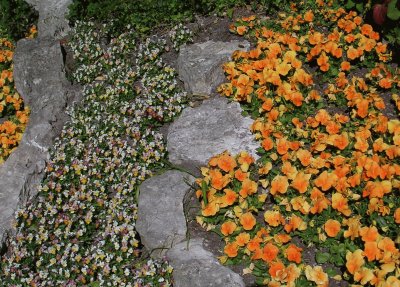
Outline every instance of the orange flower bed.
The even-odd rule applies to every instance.
[[[220,234],[225,242],[224,255],[220,258],[223,263],[249,263],[244,272],[255,275],[259,284],[270,286],[328,286],[330,280],[344,280],[355,286],[400,286],[399,226],[400,222],[400,122],[398,118],[389,118],[385,113],[388,103],[381,95],[386,94],[399,109],[400,71],[384,63],[391,59],[384,43],[379,42],[379,35],[354,12],[320,7],[318,13],[307,11],[303,14],[281,17],[279,29],[271,29],[267,23],[252,17],[243,18],[230,27],[232,32],[248,36],[256,41],[256,47],[250,51],[236,51],[224,68],[229,82],[220,86],[219,93],[242,103],[244,110],[255,118],[251,129],[260,143],[258,151],[260,159],[256,162],[246,151],[234,156],[226,152],[215,156],[209,162],[209,166],[202,168],[202,177],[197,180],[199,188],[196,193],[202,204],[202,213],[197,219],[201,225]],[[303,258],[305,249],[315,253],[315,258]],[[318,30],[317,21],[330,29]]]
[[[14,46],[10,41],[4,38],[0,38],[0,164],[4,162],[10,154],[18,145],[21,139],[27,123],[29,114],[29,109],[24,106],[22,99],[14,87],[13,76],[13,68],[12,61]]]

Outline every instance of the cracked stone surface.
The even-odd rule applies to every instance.
[[[179,287],[218,287],[222,286],[237,287],[244,287],[245,285],[243,279],[237,274],[228,268],[221,265],[212,253],[205,250],[202,245],[203,239],[197,238],[188,240],[176,245],[167,252],[167,258],[174,269],[173,277],[174,279],[174,286]]]
[[[11,226],[13,215],[19,204],[23,204],[36,194],[37,188],[43,178],[46,162],[49,158],[49,149],[53,144],[67,118],[65,111],[67,104],[80,98],[81,91],[79,87],[72,86],[65,77],[62,51],[58,40],[46,32],[54,23],[50,19],[39,26],[39,34],[43,35],[35,39],[23,39],[18,41],[14,55],[14,82],[19,93],[30,108],[31,112],[28,125],[19,146],[10,156],[4,164],[0,166],[0,242],[3,242]],[[40,17],[47,13],[54,13],[59,16],[64,15],[67,1],[29,1],[38,9]]]
[[[256,158],[258,158],[255,152],[259,145],[250,131],[250,127],[253,121],[250,118],[241,116],[241,108],[238,103],[228,103],[228,99],[221,97],[217,97],[204,101],[199,107],[193,108],[186,108],[178,119],[172,123],[169,129],[167,139],[167,147],[169,154],[169,161],[176,165],[186,169],[199,176],[199,167],[206,166],[209,159],[213,156],[226,150],[230,151],[232,154],[236,154],[245,149]]]
[[[32,5],[39,12],[38,29],[38,33],[39,37],[49,37],[57,39],[60,39],[66,36],[70,29],[68,21],[65,17],[68,11],[68,7],[74,0],[26,0],[26,2]]]
[[[143,244],[150,253],[153,258],[162,258],[166,251],[174,245],[186,239],[187,231],[186,220],[183,207],[185,198],[190,189],[190,185],[194,184],[194,177],[180,171],[172,170],[157,176],[155,176],[143,182],[140,187],[140,193],[138,201],[138,218],[136,224],[136,228],[141,238]]]
[[[208,95],[212,93],[218,85],[225,81],[225,77],[221,67],[224,62],[228,61],[235,50],[248,50],[250,46],[249,42],[245,41],[239,41],[236,40],[228,42],[219,42],[209,41],[202,43],[198,43],[181,47],[177,62],[179,78],[184,82],[186,91],[191,94],[200,95]]]

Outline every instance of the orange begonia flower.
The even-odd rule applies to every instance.
[[[364,242],[375,241],[376,241],[379,235],[377,228],[374,226],[370,226],[372,227],[362,227],[359,232],[360,236],[361,234],[361,238]]]
[[[312,45],[316,45],[322,42],[323,36],[322,34],[318,32],[315,32],[309,36],[309,43]]]
[[[247,233],[243,232],[241,233],[240,234],[236,236],[236,241],[234,241],[238,244],[237,245],[242,247],[246,245],[250,240],[250,235]]]
[[[307,215],[310,211],[311,206],[310,205],[308,202],[306,197],[302,196],[298,196],[291,199],[290,202],[291,205],[294,210],[299,211],[303,214]]]
[[[361,118],[365,118],[368,114],[369,105],[369,101],[366,99],[362,99],[358,101],[356,105],[357,109],[357,115],[361,117]]]
[[[248,28],[245,26],[238,26],[236,29],[236,30],[239,36],[240,35],[244,35],[247,31]]]
[[[294,179],[291,184],[292,187],[301,193],[305,193],[306,192],[309,185],[309,181],[311,177],[311,174],[306,174],[302,172],[299,172]]]
[[[235,171],[234,175],[236,179],[242,182],[244,180],[249,177],[249,173],[245,172],[244,172],[240,169],[239,169]]]
[[[279,211],[266,211],[264,214],[264,220],[271,226],[276,227],[284,223],[285,221],[284,217],[283,217]]]
[[[338,179],[337,175],[333,173],[328,173],[327,171],[323,171],[314,181],[314,184],[318,187],[325,191],[329,190],[333,185],[335,185]]]
[[[333,145],[341,150],[343,150],[347,147],[349,143],[348,134],[345,132],[339,135],[332,135],[333,143]]]
[[[269,271],[268,271],[271,277],[274,278],[278,277],[279,274],[285,269],[285,265],[282,262],[278,261],[276,262],[272,262],[270,265]]]
[[[277,193],[283,194],[286,193],[287,190],[289,185],[288,180],[286,176],[277,175],[273,180],[272,179],[270,192],[273,196],[274,195]]]
[[[324,225],[324,229],[326,233],[329,237],[336,237],[339,232],[341,228],[341,225],[339,221],[331,219],[328,219]]]
[[[382,253],[378,246],[377,242],[365,242],[364,247],[364,253],[363,253],[367,258],[369,262],[373,261],[374,260],[380,260],[382,257]]]
[[[400,224],[400,208],[397,208],[394,213],[395,222],[398,224]]]
[[[272,262],[277,256],[279,252],[279,250],[276,246],[271,243],[267,243],[263,248],[263,252],[262,259],[267,262]]]
[[[236,202],[237,198],[238,198],[238,194],[234,191],[230,189],[224,189],[225,195],[220,199],[221,203],[221,207],[224,207],[229,206]]]
[[[260,248],[260,244],[262,241],[262,239],[258,237],[256,237],[252,238],[247,244],[246,247],[249,251],[253,252],[259,249]]]
[[[284,229],[285,231],[289,233],[296,230],[305,230],[307,227],[307,225],[300,216],[292,215],[290,219],[289,223],[285,224]]]
[[[265,137],[261,144],[263,148],[267,151],[271,150],[274,146],[274,144],[273,140],[269,137],[266,138]]]
[[[277,139],[276,143],[277,147],[277,150],[278,154],[283,155],[287,153],[289,149],[289,142],[284,138],[279,138],[281,139]]]
[[[386,89],[390,89],[392,86],[392,81],[390,79],[386,78],[382,78],[379,82],[379,86]]]
[[[346,267],[350,274],[354,274],[356,272],[364,265],[365,261],[363,258],[363,251],[359,249],[358,249],[353,252],[348,251],[346,255]]]
[[[284,161],[281,168],[282,173],[286,175],[289,179],[294,179],[296,176],[298,172],[296,167],[292,165],[289,161]]]
[[[245,198],[249,195],[253,194],[257,192],[257,182],[253,181],[252,180],[247,178],[248,179],[244,179],[242,183],[242,187],[239,193],[243,198]]]
[[[395,244],[392,239],[388,237],[383,237],[378,243],[378,248],[382,250],[382,251],[389,252],[393,253],[397,251],[398,253],[398,249],[397,249]]]
[[[247,212],[247,213],[242,214],[239,219],[240,223],[243,227],[244,230],[248,231],[253,229],[256,223],[256,220],[254,216],[253,216],[251,212]]]
[[[228,257],[233,258],[237,256],[238,254],[238,245],[234,242],[232,243],[228,243],[224,248],[224,252]]]
[[[360,56],[358,50],[356,49],[352,46],[351,45],[347,51],[347,57],[351,60],[353,60],[359,57]]]
[[[307,22],[312,22],[314,18],[314,14],[313,14],[312,10],[308,10],[304,15],[304,20]]]
[[[375,278],[373,271],[373,270],[364,267],[360,268],[357,272],[355,272],[354,276],[354,280],[361,283],[363,286]]]
[[[330,57],[326,56],[325,52],[322,52],[320,56],[320,57],[317,58],[317,63],[322,71],[328,71],[330,66],[329,62],[329,58]]]
[[[281,234],[276,234],[274,237],[275,242],[279,244],[284,244],[290,241],[291,240],[291,236],[285,233],[279,233]]]
[[[351,210],[348,205],[348,201],[342,194],[338,193],[334,193],[332,196],[332,208],[333,208],[338,211],[347,216],[348,216],[351,214]]]
[[[319,287],[327,287],[329,282],[329,280],[328,276],[323,270],[321,266],[318,266],[312,267],[308,265],[305,268],[305,273],[307,280],[315,282]]]
[[[226,221],[228,222],[224,222],[221,226],[221,233],[225,236],[227,236],[233,233],[237,227],[236,223],[232,221]]]
[[[310,197],[312,200],[313,205],[310,210],[310,211],[312,214],[316,214],[320,213],[324,210],[328,208],[328,207],[331,203],[330,202],[321,191],[314,187],[312,191],[311,192]]]
[[[222,173],[218,170],[211,169],[209,172],[209,173],[211,180],[211,186],[217,190],[222,190],[230,181],[229,175],[222,176]]]
[[[296,262],[297,264],[301,263],[301,252],[303,249],[296,246],[297,245],[291,244],[290,244],[287,249],[286,248],[285,254],[288,260],[292,262]]]
[[[232,156],[227,153],[223,153],[223,154],[219,156],[217,160],[217,164],[219,168],[226,172],[229,172],[233,170],[237,165],[235,160]]]
[[[215,202],[209,202],[202,210],[202,215],[206,217],[210,216],[214,216],[219,210],[219,205]]]
[[[346,238],[350,237],[351,240],[353,240],[358,237],[359,237],[360,221],[361,216],[355,216],[357,217],[353,217],[343,220],[343,224],[346,226],[348,226],[348,231],[347,229],[344,233],[344,237]]]
[[[303,149],[299,149],[296,153],[296,155],[299,160],[303,166],[308,166],[310,165],[313,158],[311,153],[307,150]]]

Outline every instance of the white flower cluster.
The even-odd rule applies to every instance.
[[[46,175],[36,199],[16,212],[17,235],[10,243],[10,251],[1,259],[0,280],[4,286],[150,286],[171,286],[171,268],[167,263],[149,260],[142,262],[142,251],[135,227],[137,212],[137,197],[138,185],[152,174],[155,169],[162,168],[166,150],[162,136],[155,128],[172,119],[183,109],[186,95],[177,86],[175,71],[163,63],[160,56],[166,41],[147,40],[135,48],[134,33],[130,32],[114,38],[105,45],[101,42],[105,35],[91,23],[80,23],[75,29],[70,45],[78,65],[74,79],[85,84],[82,103],[67,110],[72,119],[64,126],[61,136],[57,140],[46,169]],[[132,60],[136,53],[136,61]]]
[[[182,45],[193,41],[193,35],[192,31],[181,23],[180,23],[175,26],[172,29],[169,34],[170,37],[173,45],[173,48],[177,51],[179,51]]]

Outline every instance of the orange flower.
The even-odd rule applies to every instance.
[[[327,171],[323,171],[314,181],[314,184],[318,187],[325,191],[329,190],[337,181],[338,179],[337,175],[333,173],[328,173]]]
[[[240,223],[243,227],[243,229],[247,231],[252,230],[256,223],[256,219],[255,218],[252,214],[251,212],[247,212],[240,216],[239,221],[240,219]]]
[[[297,245],[291,244],[290,244],[287,249],[286,248],[285,254],[288,260],[292,262],[296,262],[297,264],[301,263],[301,252],[303,249],[296,246]]]
[[[255,161],[253,157],[246,151],[241,151],[243,152],[240,152],[239,156],[237,159],[238,162],[241,166],[242,171],[247,172],[248,169],[251,164]]]
[[[285,267],[283,263],[279,261],[275,262],[273,262],[270,264],[269,273],[272,278],[277,278],[280,273],[285,269]]]
[[[307,227],[307,223],[303,221],[304,220],[300,217],[296,215],[292,215],[288,224],[285,224],[284,229],[286,232],[290,233],[291,231],[300,230],[305,230]]]
[[[364,254],[367,258],[369,262],[370,262],[374,260],[380,260],[382,256],[382,253],[378,247],[378,246],[377,242],[365,242],[364,249]]]
[[[365,262],[363,258],[363,251],[359,249],[358,249],[353,252],[353,253],[349,251],[347,252],[346,257],[346,267],[350,274],[354,274],[356,272],[363,266]]]
[[[283,194],[286,193],[287,190],[289,185],[288,180],[286,176],[282,176],[278,175],[272,180],[271,185],[270,193],[273,195],[274,195],[277,193]]]
[[[316,214],[320,213],[324,210],[327,209],[330,204],[330,202],[321,191],[314,187],[311,193],[310,197],[312,200],[313,205],[310,210],[312,214]]]
[[[352,46],[351,45],[347,51],[347,57],[351,60],[353,60],[359,57],[359,53],[357,49],[356,49]]]
[[[277,145],[277,150],[278,154],[283,155],[287,153],[289,148],[289,142],[284,138],[280,138],[282,139],[277,139],[276,143]]]
[[[236,179],[242,182],[244,180],[249,177],[249,174],[247,172],[243,172],[241,169],[237,169],[239,170],[236,170],[234,175]]]
[[[221,226],[221,233],[225,236],[227,236],[233,233],[237,227],[236,223],[231,221],[225,221]]]
[[[262,144],[261,144],[263,148],[267,151],[271,150],[274,146],[274,142],[273,141],[270,137],[266,137],[262,142]]]
[[[362,227],[359,232],[361,236],[361,239],[365,242],[375,242],[377,239],[379,235],[377,228],[374,226],[370,227]]]
[[[392,86],[392,81],[390,79],[386,78],[382,78],[379,82],[379,86],[386,89],[390,89]]]
[[[268,243],[264,246],[263,251],[262,259],[267,262],[272,262],[277,256],[279,252],[279,250],[276,246],[271,243]]]
[[[400,208],[397,208],[394,213],[395,222],[398,224],[400,224]]]
[[[312,158],[312,154],[307,150],[303,149],[299,149],[296,153],[297,158],[298,158],[303,166],[307,166],[311,164]]]
[[[314,18],[314,14],[313,14],[312,10],[308,10],[304,15],[304,20],[307,22],[312,22]]]
[[[341,70],[344,71],[349,71],[351,67],[351,64],[347,61],[343,61],[341,64]]]
[[[362,99],[358,101],[356,105],[357,109],[357,115],[361,117],[361,118],[365,118],[368,114],[369,105],[369,101],[365,99]]]
[[[307,280],[315,282],[317,285],[318,286],[323,287],[327,287],[329,282],[329,280],[328,276],[323,270],[321,266],[318,266],[312,267],[308,265],[305,268],[305,273]]]
[[[249,241],[246,246],[246,247],[249,251],[254,252],[254,251],[259,250],[260,246],[260,244],[262,241],[262,239],[258,237],[255,237]]]
[[[348,136],[346,132],[343,133],[339,135],[333,135],[333,145],[341,150],[343,150],[347,147],[349,143]]]
[[[228,243],[224,248],[224,252],[228,257],[233,258],[237,256],[238,254],[238,245],[234,242],[232,243]]]
[[[348,200],[345,198],[344,198],[342,194],[338,193],[334,193],[332,196],[332,208],[333,208],[338,211],[347,216],[351,215],[351,211],[348,205]]]
[[[236,29],[236,30],[239,36],[240,35],[244,35],[247,31],[247,27],[245,26],[238,26]]]
[[[235,160],[232,156],[225,152],[226,153],[224,153],[218,157],[217,164],[219,168],[226,172],[229,172],[233,170],[237,165]]]
[[[212,187],[218,190],[220,190],[224,188],[230,181],[230,180],[228,175],[222,176],[222,173],[218,170],[211,169],[209,172],[210,177],[211,179],[211,183]]]
[[[309,43],[312,45],[316,45],[322,42],[323,35],[322,34],[318,32],[315,32],[309,36]]]
[[[324,229],[326,233],[329,237],[336,237],[339,232],[341,228],[341,225],[339,221],[330,219],[329,220],[328,219],[324,225]]]
[[[239,193],[243,198],[245,198],[249,195],[256,193],[257,189],[257,182],[251,180],[247,178],[248,179],[244,179],[242,183],[242,187]]]
[[[240,233],[240,234],[236,236],[236,241],[237,245],[242,247],[246,245],[250,240],[250,235],[247,233],[244,232]]]
[[[264,220],[271,226],[276,227],[284,223],[285,221],[284,217],[281,215],[279,211],[266,211],[264,214]]]
[[[230,189],[224,189],[225,194],[221,199],[221,207],[224,207],[232,205],[237,200],[238,196],[238,194],[234,191]],[[226,206],[223,206],[224,205]]]
[[[320,56],[320,57],[317,58],[317,63],[322,71],[326,72],[327,71],[328,71],[330,66],[329,62],[329,58],[330,57],[326,56],[325,52],[322,52]]]
[[[306,192],[309,185],[309,181],[311,177],[311,174],[306,174],[302,172],[299,172],[294,179],[291,184],[292,187],[301,193],[305,193]]]
[[[202,215],[206,217],[210,216],[214,216],[219,210],[219,205],[215,202],[209,202],[202,211]]]

